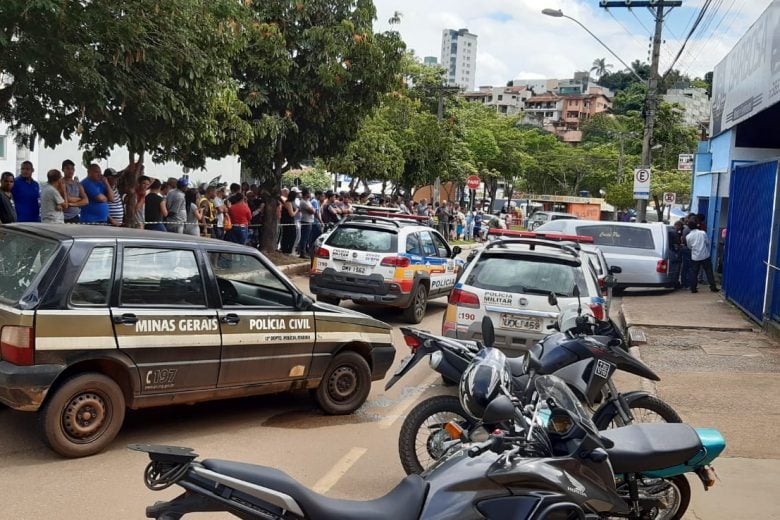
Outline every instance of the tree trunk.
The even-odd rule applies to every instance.
[[[506,203],[507,213],[511,212],[510,211],[511,201],[513,195],[513,191],[514,187],[513,184],[507,183],[508,188],[506,196]]]
[[[124,217],[123,227],[130,227],[134,220],[133,215],[135,214],[136,198],[135,193],[137,188],[139,173],[142,168],[144,153],[142,150],[138,155],[138,159],[136,162],[135,151],[129,150],[129,164],[121,173],[118,183],[118,191],[122,194],[125,218]]]
[[[283,175],[282,167],[284,160],[284,154],[282,144],[282,138],[280,137],[277,143],[272,174],[267,177],[263,185],[269,194],[265,200],[264,223],[261,234],[260,249],[266,253],[272,253],[277,250],[278,238],[278,228],[279,220],[277,210],[280,203],[280,195],[282,175]]]
[[[653,199],[655,204],[655,208],[658,218],[658,222],[663,222],[663,216],[664,210],[666,206],[665,205],[660,203],[658,196],[654,195],[653,194]]]
[[[382,184],[381,195],[383,199],[385,196],[387,184],[387,183],[386,179]]]

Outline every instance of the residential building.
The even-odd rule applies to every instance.
[[[470,102],[479,102],[487,106],[495,107],[497,112],[508,115],[513,115],[524,112],[524,101],[532,96],[533,92],[524,87],[503,87],[481,86],[478,91],[470,92],[464,92],[463,97]]]
[[[438,65],[438,59],[434,56],[427,56],[423,58],[423,62],[425,65],[434,66]]]
[[[708,123],[710,118],[711,106],[710,100],[705,89],[693,87],[687,88],[675,88],[669,89],[663,97],[665,102],[678,104],[685,109],[684,118],[684,123],[689,126],[700,128],[703,123]]]
[[[612,105],[611,98],[606,95],[601,87],[589,87],[586,93],[568,94],[557,94],[550,92],[537,96],[532,96],[525,100],[525,121],[532,124],[536,124],[560,137],[563,141],[574,144],[582,140],[581,123],[599,113],[608,111]]]
[[[442,33],[441,65],[447,69],[446,79],[449,86],[457,86],[468,91],[473,91],[475,87],[475,79],[477,48],[477,35],[471,34],[466,28],[457,30],[445,29]]]

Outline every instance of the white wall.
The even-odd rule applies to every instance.
[[[0,136],[4,136],[5,146],[4,152],[0,158],[0,172],[10,171],[16,175],[19,173],[16,165],[16,146],[13,135],[9,133],[6,124],[0,121]]]
[[[60,169],[63,160],[69,159],[76,163],[76,174],[80,179],[85,177],[87,168],[83,165],[82,154],[76,141],[72,140],[64,142],[53,149],[42,146],[40,143],[32,155],[32,160],[39,178],[45,178],[45,173],[50,169]],[[222,182],[240,182],[241,167],[237,157],[232,156],[219,160],[207,160],[205,170],[193,170],[189,172],[189,177],[194,183],[206,182],[219,175]],[[151,177],[164,180],[170,177],[180,178],[183,174],[183,169],[181,165],[171,162],[156,164],[147,159],[145,163],[145,174]],[[103,168],[110,167],[120,171],[128,165],[128,150],[123,147],[116,147],[107,159],[95,161]]]

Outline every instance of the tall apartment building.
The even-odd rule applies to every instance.
[[[458,86],[468,91],[473,91],[475,87],[475,78],[477,47],[477,35],[471,34],[466,28],[457,30],[445,29],[442,33],[441,65],[447,69],[447,84],[451,86]]]
[[[426,65],[430,66],[434,66],[438,65],[438,60],[439,59],[434,56],[425,56],[423,59],[423,63]]]

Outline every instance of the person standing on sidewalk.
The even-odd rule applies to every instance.
[[[187,211],[185,195],[184,191],[188,188],[189,182],[187,178],[183,177],[178,180],[173,179],[174,183],[169,181],[169,185],[172,189],[168,193],[166,197],[166,206],[167,210],[166,227],[169,232],[183,234],[187,218]]]
[[[47,176],[48,184],[41,189],[40,202],[41,222],[59,224],[64,223],[64,216],[63,212],[68,206],[62,178],[62,174],[59,170],[53,169],[48,171]]]
[[[109,211],[109,222],[111,226],[118,227],[122,227],[124,224],[124,205],[123,196],[120,192],[118,186],[119,173],[114,168],[106,168],[103,173],[103,175],[108,181],[113,193],[113,200],[108,203]]]
[[[300,233],[299,246],[298,250],[300,258],[308,258],[310,243],[310,239],[314,218],[315,210],[311,202],[311,191],[307,188],[303,188],[299,207],[300,221]]]
[[[89,201],[82,185],[74,179],[75,173],[75,163],[69,159],[65,159],[62,163],[62,172],[64,176],[63,182],[67,196],[68,207],[63,212],[64,219],[65,223],[79,223],[80,219],[81,207],[87,205]]]
[[[2,173],[0,180],[0,223],[4,224],[8,224],[16,222],[17,218],[12,192],[13,185],[15,181],[13,173],[7,171]]]
[[[20,175],[16,178],[12,188],[12,193],[18,222],[40,222],[40,208],[39,204],[40,194],[40,186],[32,177],[34,170],[32,162],[28,161],[21,162]]]
[[[718,292],[718,287],[716,286],[710,258],[710,243],[709,239],[704,231],[698,228],[698,223],[689,221],[689,226],[691,230],[686,237],[686,242],[690,250],[693,270],[690,277],[692,294],[698,292],[698,274],[703,267],[711,292]]]
[[[87,178],[83,179],[81,183],[88,198],[89,203],[81,208],[80,222],[84,223],[105,225],[109,225],[109,210],[108,203],[113,201],[114,193],[106,178],[102,174],[101,166],[93,162],[88,168]]]

